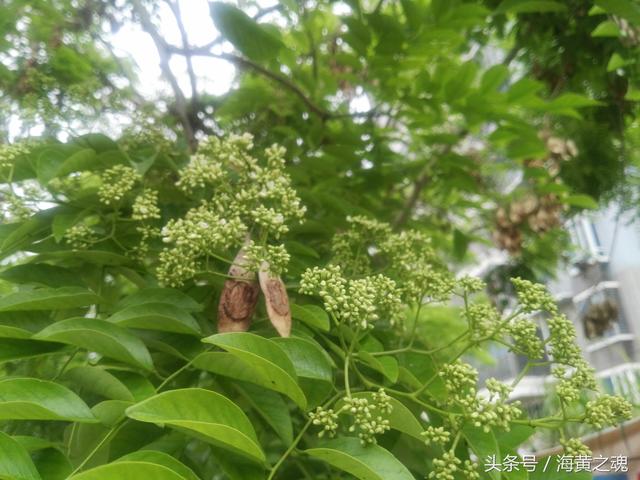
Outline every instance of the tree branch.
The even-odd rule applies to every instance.
[[[173,90],[175,97],[175,108],[179,121],[183,128],[188,143],[192,151],[196,146],[196,141],[193,127],[190,122],[189,117],[186,98],[180,88],[177,80],[170,67],[169,61],[171,55],[166,42],[156,29],[147,11],[139,0],[133,0],[133,4],[134,10],[140,19],[143,29],[152,37],[160,58],[160,63],[161,71]]]
[[[398,230],[404,226],[409,219],[415,208],[419,200],[423,190],[427,185],[431,179],[430,168],[434,162],[427,162],[414,182],[410,195],[406,199],[404,207],[398,215],[393,223],[394,229]],[[440,156],[450,153],[455,144],[448,144]],[[461,139],[468,133],[464,130],[458,134],[460,139]]]
[[[190,52],[190,48],[188,39],[188,35],[186,31],[182,17],[179,0],[172,1],[170,0],[165,0],[172,12],[176,21],[181,37],[182,45],[186,52],[185,56],[187,67],[188,76],[189,76],[192,93],[192,103],[197,100],[197,81],[192,61],[192,55]]]

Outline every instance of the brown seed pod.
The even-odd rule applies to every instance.
[[[260,286],[265,297],[265,303],[269,319],[278,332],[283,337],[289,337],[291,332],[292,320],[288,297],[284,283],[280,277],[269,274],[269,263],[263,262],[258,275]]]
[[[249,329],[259,296],[259,286],[256,280],[256,273],[243,268],[246,262],[244,247],[238,253],[234,260],[234,264],[230,267],[228,274],[235,278],[226,280],[221,294],[218,309],[218,332],[241,332]]]

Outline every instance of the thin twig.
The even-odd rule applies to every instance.
[[[196,142],[193,127],[189,119],[186,99],[178,83],[177,79],[171,70],[169,61],[171,56],[167,43],[157,30],[153,23],[149,14],[139,0],[133,0],[134,10],[140,19],[142,27],[151,37],[155,45],[160,58],[160,65],[162,73],[172,88],[175,98],[175,107],[178,118],[182,126],[188,143],[193,150],[196,146]]]

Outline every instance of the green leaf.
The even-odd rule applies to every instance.
[[[178,474],[183,478],[187,480],[200,480],[194,472],[180,461],[168,454],[164,452],[153,450],[139,450],[126,455],[116,460],[116,462],[130,461],[137,462],[145,462],[163,466],[168,468]]]
[[[48,318],[48,314],[37,311],[19,311],[17,312],[6,312],[0,313],[0,337],[8,338],[27,339],[50,324],[51,320]]]
[[[135,480],[142,479],[165,480],[190,480],[168,467],[144,461],[121,461],[99,466],[72,476],[68,480]]]
[[[92,149],[86,148],[75,152],[64,160],[57,169],[54,176],[58,177],[67,175],[71,173],[87,170],[93,170],[99,164],[95,161],[97,156],[96,152]]]
[[[607,64],[607,72],[611,72],[623,67],[633,62],[624,58],[615,51],[611,56]]]
[[[13,338],[0,338],[0,362],[4,362],[9,361],[46,355],[59,351],[62,347],[58,344]]]
[[[37,339],[63,343],[77,346],[88,350],[97,352],[105,356],[153,371],[153,365],[151,357],[146,347],[142,341],[126,329],[103,320],[78,317],[68,319],[52,324],[33,337]]]
[[[486,432],[480,428],[465,427],[463,430],[463,435],[472,450],[479,459],[485,459],[490,456],[495,455],[497,459],[503,459],[499,445],[493,432]],[[487,472],[487,473],[492,479],[499,480],[501,477],[500,472],[495,471]]]
[[[247,383],[240,384],[236,383],[236,387],[256,411],[273,429],[287,446],[293,442],[293,431],[291,418],[287,404],[279,394],[263,388]]]
[[[127,307],[119,311],[107,319],[108,321],[122,326],[145,329],[187,334],[200,336],[201,332],[200,328],[196,320],[188,313],[183,310],[168,303],[146,303]]]
[[[500,65],[495,65],[487,70],[483,75],[481,81],[480,90],[485,93],[497,90],[504,84],[507,79],[509,75],[509,71],[507,67],[499,64]]]
[[[58,420],[82,422],[93,422],[97,421],[88,406],[76,394],[59,384],[47,381],[30,378],[9,378],[0,380],[0,420]]]
[[[330,327],[330,320],[328,314],[321,307],[314,305],[304,305],[290,304],[292,317],[302,321],[308,325],[323,331],[329,331]]]
[[[138,330],[137,334],[144,342],[150,348],[188,361],[193,359],[205,350],[204,346],[200,340],[191,335],[185,335],[158,331],[144,330]]]
[[[7,434],[0,432],[0,478],[10,480],[42,480],[33,462],[25,448]]]
[[[640,100],[640,89],[636,88],[633,86],[629,86],[629,87],[625,96],[624,99],[628,101],[635,102],[639,102]]]
[[[31,284],[41,286],[57,287],[64,286],[76,286],[80,287],[84,285],[76,272],[73,272],[68,269],[52,265],[44,264],[24,264],[11,267],[0,273],[0,278],[16,284]]]
[[[399,373],[399,369],[397,361],[391,356],[374,356],[365,351],[360,351],[358,354],[358,359],[371,368],[383,374],[389,381],[393,383],[397,382]]]
[[[329,382],[333,382],[332,361],[330,356],[316,343],[312,340],[298,337],[277,337],[272,340],[286,353],[294,367],[297,376]]]
[[[68,265],[81,265],[85,263],[102,266],[108,266],[129,265],[133,263],[131,259],[113,252],[97,250],[65,250],[61,251],[41,252],[33,261],[47,261],[51,260],[58,261],[66,261]]]
[[[551,111],[569,108],[579,108],[602,105],[602,103],[586,96],[574,93],[565,93],[558,96],[547,104],[547,108]]]
[[[592,31],[591,36],[594,37],[613,37],[617,38],[621,35],[621,31],[616,23],[610,20],[606,20],[601,23]]]
[[[391,413],[384,417],[389,420],[389,426],[393,429],[399,431],[419,440],[420,442],[424,442],[424,438],[421,434],[424,430],[418,419],[414,415],[404,404],[395,398],[390,397],[390,402],[393,407]],[[351,395],[356,398],[367,398],[372,404],[374,392],[356,392]],[[343,404],[344,406],[344,400],[340,400],[333,409],[338,411]]]
[[[307,402],[304,394],[297,382],[297,376],[293,364],[281,347],[271,340],[249,333],[239,332],[237,333],[224,333],[211,336],[203,339],[204,342],[213,344],[225,350],[248,364],[253,371],[267,381],[265,386],[286,395],[294,401],[301,409],[305,409]]]
[[[211,15],[215,25],[222,35],[234,45],[238,50],[251,59],[260,61],[275,58],[283,45],[277,34],[254,21],[241,10],[230,4],[219,2],[214,2],[210,4]]]
[[[165,392],[152,397],[127,409],[126,413],[128,417],[139,421],[172,426],[211,443],[230,449],[258,461],[264,461],[265,457],[260,447],[253,427],[242,410],[227,398],[213,391],[195,388],[187,388]]]
[[[84,390],[100,395],[108,399],[134,402],[135,398],[126,386],[116,377],[104,368],[97,366],[80,366],[68,370],[64,375],[65,379],[71,382]]]
[[[361,480],[414,480],[414,478],[406,467],[387,450],[378,445],[371,445],[363,446],[358,438],[344,437],[329,441],[318,447],[306,450],[304,452],[312,457],[325,461],[336,468],[348,473]]]
[[[33,453],[32,458],[36,467],[41,475],[47,480],[66,480],[71,473],[73,469],[71,464],[67,457],[58,449],[54,448],[47,448]]]
[[[630,0],[595,0],[595,5],[601,8],[607,12],[624,18],[628,20],[636,25],[640,26],[640,6],[637,2]]]
[[[149,303],[157,303],[170,304],[177,308],[188,311],[195,312],[202,310],[202,306],[191,297],[179,290],[167,288],[145,288],[125,297],[117,304],[116,308],[121,309],[131,306]]]
[[[509,13],[534,13],[557,12],[563,12],[567,11],[567,6],[560,2],[547,0],[504,0],[498,7],[495,12],[496,14]]]
[[[598,209],[598,204],[591,196],[584,194],[576,194],[574,195],[570,195],[563,200],[566,204],[581,208],[590,209]]]
[[[323,348],[311,339],[296,337],[289,338],[277,338],[273,339],[285,352],[293,364],[298,376],[298,382],[307,400],[307,407],[310,408],[321,404],[333,390],[333,370],[334,364],[332,359]]]
[[[100,297],[85,289],[74,287],[63,287],[61,288],[43,288],[26,291],[16,292],[5,296],[0,299],[0,312],[9,311],[40,310],[71,309],[78,307],[83,307],[100,302]]]

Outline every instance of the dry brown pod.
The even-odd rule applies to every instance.
[[[282,279],[269,273],[269,263],[263,262],[258,274],[260,286],[264,295],[267,312],[269,319],[278,332],[283,337],[289,337],[291,332],[292,322],[291,312],[286,288]]]
[[[218,332],[241,332],[249,329],[259,296],[260,289],[257,281],[255,272],[248,270],[243,266],[246,264],[246,255],[243,247],[238,253],[228,273],[233,278],[226,280],[220,297],[218,308]]]

